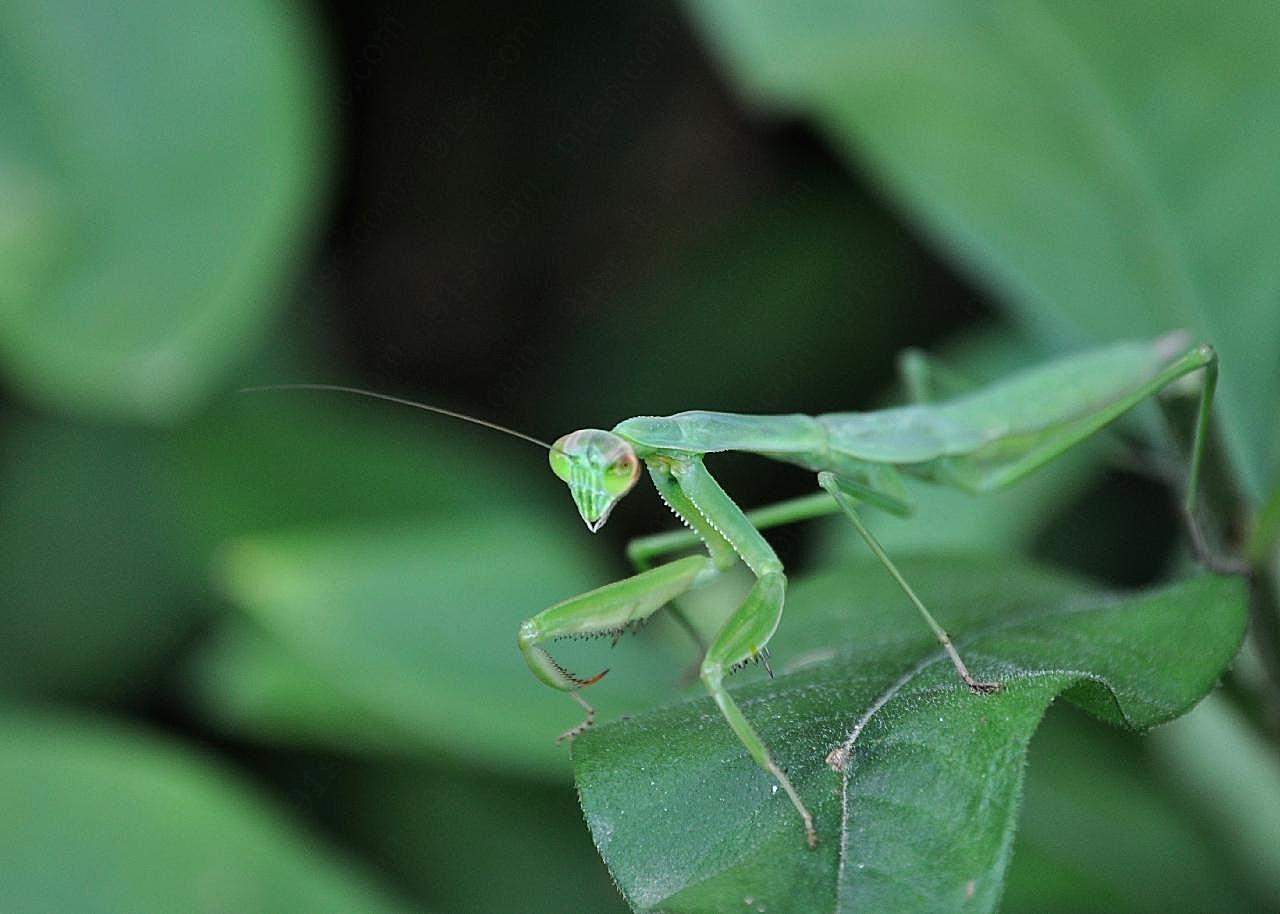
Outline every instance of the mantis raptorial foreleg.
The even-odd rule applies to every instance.
[[[745,517],[754,528],[760,531],[792,523],[837,513],[838,509],[824,493],[814,493],[765,506],[745,512]],[[689,529],[679,529],[636,538],[627,545],[627,557],[639,571],[650,567],[654,558],[679,550],[698,546],[702,542],[697,533]]]
[[[746,519],[758,531],[839,513],[840,508],[825,494],[820,492],[771,504],[745,512]],[[662,555],[700,545],[702,541],[697,533],[687,528],[636,538],[627,545],[627,557],[639,571],[652,567],[652,560]],[[910,512],[905,505],[876,504],[892,513],[902,516]],[[881,495],[881,502],[889,497]]]
[[[669,474],[663,465],[650,466],[650,474],[670,508],[689,525],[685,529],[638,539],[628,545],[627,554],[634,567],[642,572],[652,567],[652,560],[661,555],[683,548],[701,545],[706,547],[717,567],[724,570],[736,563],[736,551],[714,526],[710,525],[675,483],[668,481]],[[707,652],[707,645],[702,635],[678,606],[673,603],[670,608],[672,615],[699,647],[699,664]],[[696,666],[694,672],[688,676],[689,680],[698,672]]]
[[[825,493],[818,493],[787,500],[746,512],[746,520],[758,531],[836,513],[839,509]],[[651,567],[654,559],[669,553],[702,545],[702,539],[693,529],[679,529],[634,539],[627,545],[627,556],[637,570],[643,571]],[[694,626],[680,606],[674,603],[670,607],[672,616],[698,646],[698,660],[679,679],[685,686],[700,674],[702,660],[707,655],[708,645],[699,630]]]
[[[738,667],[767,657],[766,645],[779,624],[783,607],[786,582],[781,562],[763,537],[704,467],[700,458],[684,459],[655,458],[647,462],[650,474],[661,496],[708,548],[708,556],[691,556],[657,567],[547,609],[521,625],[519,642],[527,660],[542,682],[569,693],[587,710],[587,719],[561,736],[570,739],[590,725],[594,712],[576,692],[602,677],[604,673],[582,680],[560,666],[541,645],[561,637],[613,634],[647,617],[672,599],[706,582],[741,559],[758,579],[747,597],[715,635],[702,660],[699,675],[721,713],[754,760],[779,783],[803,819],[807,841],[813,846],[817,840],[812,818],[792,784],[724,686],[724,677]]]
[[[767,658],[766,647],[781,620],[786,582],[781,562],[763,537],[704,467],[700,458],[650,463],[651,476],[664,500],[701,534],[707,526],[729,545],[758,579],[744,602],[722,626],[703,658],[700,677],[730,726],[755,761],[779,783],[804,821],[806,840],[812,848],[818,841],[811,816],[785,772],[777,765],[767,747],[736,704],[722,682],[726,675],[742,665]],[[690,508],[696,513],[684,513]]]
[[[558,603],[522,623],[518,633],[518,644],[531,670],[547,685],[568,693],[586,712],[586,720],[565,732],[556,741],[571,739],[590,726],[594,718],[594,710],[577,691],[596,682],[607,673],[607,669],[589,678],[580,678],[562,667],[543,647],[545,643],[565,638],[616,635],[642,622],[668,602],[716,573],[712,560],[704,556],[689,556]]]

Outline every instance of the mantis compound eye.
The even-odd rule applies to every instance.
[[[639,473],[639,460],[628,445],[626,452],[617,458],[605,468],[603,476],[604,488],[613,495],[619,497],[629,491],[638,479]]]
[[[549,454],[549,463],[554,474],[563,481],[567,483],[570,479],[572,460],[564,448],[565,439],[569,436],[564,436],[555,443]]]
[[[573,432],[557,440],[550,450],[549,461],[553,472],[568,485],[576,505],[585,523],[594,533],[604,524],[615,503],[633,487],[639,476],[640,462],[629,442],[613,433],[597,429],[586,429]]]

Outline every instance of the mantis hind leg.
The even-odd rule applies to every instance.
[[[1248,575],[1251,570],[1248,563],[1220,556],[1210,547],[1202,531],[1196,511],[1199,479],[1205,450],[1210,429],[1210,414],[1218,377],[1218,363],[1216,352],[1207,346],[1203,346],[1194,351],[1203,359],[1204,378],[1200,393],[1185,495],[1182,507],[1193,548],[1200,562],[1212,571],[1225,574]]]
[[[896,371],[910,404],[923,405],[973,390],[977,385],[970,379],[965,377],[922,349],[911,347],[899,351],[896,361]]]
[[[1196,511],[1201,468],[1210,430],[1210,416],[1218,375],[1217,354],[1211,346],[1201,343],[1170,360],[1150,379],[1115,401],[1046,437],[1029,451],[1010,463],[971,475],[953,468],[947,469],[948,480],[959,487],[975,492],[986,492],[1002,489],[1015,483],[1084,439],[1098,432],[1120,417],[1187,374],[1200,370],[1205,372],[1201,387],[1184,498],[1181,507],[1197,558],[1208,568],[1219,573],[1248,574],[1248,565],[1215,555],[1202,532]]]
[[[972,676],[944,628],[935,619],[888,556],[879,542],[865,525],[856,511],[857,497],[851,493],[838,477],[829,472],[818,473],[818,481],[821,487],[827,491],[854,525],[871,550],[902,589],[932,631],[952,662],[961,678],[970,689],[977,693],[983,694],[1001,691],[1002,683],[978,681]]]

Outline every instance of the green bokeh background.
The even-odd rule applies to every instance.
[[[1055,708],[1033,742],[1022,822],[1003,911],[1229,911],[1280,903],[1280,782],[1275,601],[1280,492],[1280,18],[1272,3],[1172,4],[759,3],[463,5],[128,2],[107,5],[13,0],[0,7],[0,871],[0,911],[625,911],[577,810],[568,752],[550,741],[579,711],[530,677],[514,644],[518,621],[551,603],[625,574],[624,542],[671,520],[647,491],[622,503],[601,535],[590,537],[537,450],[486,431],[378,403],[311,393],[238,394],[240,386],[301,381],[349,383],[463,410],[545,438],[634,416],[702,407],[756,413],[873,408],[893,395],[895,354],[907,345],[931,348],[969,382],[1087,344],[1185,327],[1220,348],[1224,368],[1209,494],[1226,547],[1252,542],[1261,580],[1255,630],[1222,689],[1190,716],[1144,739]],[[879,526],[898,552],[1018,552],[1118,587],[1159,581],[1183,562],[1178,518],[1153,458],[1101,441],[988,505],[924,493],[920,522]],[[608,718],[676,700],[692,651],[668,621],[614,648],[595,703]],[[806,473],[728,456],[715,472],[743,505],[807,492]],[[847,558],[855,544],[840,526],[817,523],[770,534],[793,574]],[[586,669],[610,650],[597,642],[565,653]]]

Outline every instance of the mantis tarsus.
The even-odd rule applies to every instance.
[[[777,781],[801,817],[809,846],[818,843],[812,817],[785,773],[725,687],[725,676],[746,663],[767,660],[767,646],[780,623],[787,584],[782,565],[760,530],[841,511],[849,519],[935,635],[963,682],[976,694],[997,692],[1002,685],[974,677],[947,635],[865,525],[856,508],[864,503],[904,517],[912,512],[902,482],[903,474],[978,494],[1010,486],[1189,373],[1204,369],[1184,505],[1193,533],[1197,486],[1217,372],[1216,354],[1208,344],[1189,347],[1184,333],[1173,333],[1152,341],[1119,343],[1057,360],[944,402],[931,402],[928,364],[920,357],[901,362],[913,404],[874,412],[760,416],[701,411],[627,419],[608,431],[590,428],[569,433],[551,445],[517,434],[549,448],[552,471],[567,484],[583,521],[593,533],[603,526],[614,506],[637,483],[643,463],[663,500],[689,529],[638,539],[627,550],[638,574],[558,603],[521,623],[517,644],[536,678],[574,698],[587,717],[559,738],[571,739],[593,724],[594,711],[579,693],[605,674],[582,678],[562,667],[543,645],[568,636],[619,636],[686,592],[701,587],[742,560],[757,579],[747,596],[710,642],[700,664],[700,677],[725,719],[753,759]],[[746,513],[733,502],[704,466],[705,454],[740,450],[816,471],[821,492]],[[653,558],[700,543],[708,551],[651,567]]]

